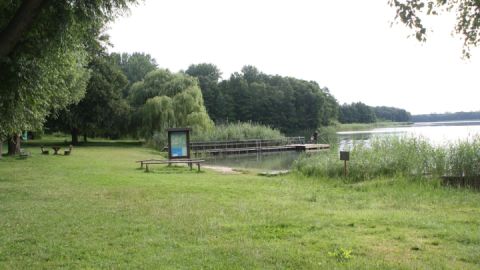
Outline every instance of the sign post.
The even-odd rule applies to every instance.
[[[168,159],[190,159],[190,134],[191,128],[173,128],[171,129],[167,129],[168,135]]]
[[[340,151],[340,160],[343,160],[344,162],[344,176],[347,177],[348,171],[347,166],[347,162],[349,159],[349,151]]]

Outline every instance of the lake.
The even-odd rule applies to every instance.
[[[480,135],[480,120],[476,121],[435,122],[416,123],[405,126],[399,126],[387,128],[380,128],[364,131],[346,131],[337,133],[339,148],[342,150],[350,149],[351,145],[357,142],[361,142],[368,143],[369,140],[375,137],[390,136],[407,136],[422,137],[428,139],[432,144],[441,145],[459,140],[463,140],[476,135]],[[210,165],[223,166],[242,169],[267,170],[283,170],[290,169],[292,164],[302,153],[293,151],[288,152],[282,152],[247,155],[236,155],[213,157],[205,162]]]
[[[415,123],[411,125],[386,128],[380,128],[364,131],[353,131],[337,132],[339,143],[339,148],[343,150],[349,148],[353,143],[361,141],[366,142],[372,138],[376,137],[395,136],[403,136],[422,137],[430,141],[432,144],[441,146],[453,141],[464,140],[476,135],[480,135],[480,120],[477,121],[462,121],[440,122],[429,122]]]

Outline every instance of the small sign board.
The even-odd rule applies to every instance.
[[[344,161],[348,161],[349,159],[349,151],[340,151],[340,160]]]
[[[169,159],[190,159],[190,135],[191,128],[173,128],[171,129],[167,129],[168,135],[168,155]]]

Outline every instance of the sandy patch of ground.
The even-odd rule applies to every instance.
[[[209,169],[222,173],[223,174],[237,174],[241,173],[229,167],[222,166],[218,166],[206,165],[201,167]]]

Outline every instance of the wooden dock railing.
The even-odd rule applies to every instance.
[[[254,139],[248,140],[242,140],[220,141],[198,142],[192,142],[190,146],[195,155],[202,153],[209,154],[218,154],[223,153],[227,154],[244,153],[258,152],[269,151],[279,151],[286,150],[288,145],[301,144],[305,143],[305,137],[284,137],[286,138],[271,140]]]

